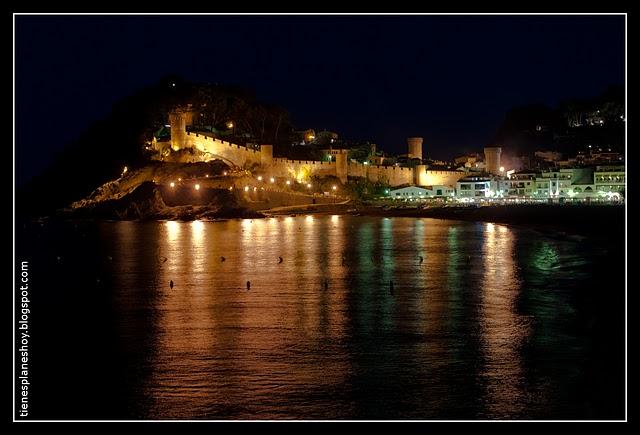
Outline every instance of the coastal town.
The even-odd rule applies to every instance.
[[[411,203],[436,205],[444,203],[473,204],[546,203],[623,203],[625,195],[625,175],[624,156],[618,152],[588,145],[574,155],[566,156],[556,151],[536,150],[533,159],[511,158],[503,159],[503,146],[485,146],[481,153],[467,153],[449,161],[430,159],[422,137],[406,138],[406,154],[392,155],[379,151],[375,143],[357,144],[341,143],[336,132],[308,130],[296,132],[292,148],[316,147],[320,152],[320,160],[304,160],[273,156],[273,146],[265,144],[235,144],[218,132],[197,125],[198,113],[190,106],[172,111],[168,117],[170,123],[160,130],[146,146],[153,161],[185,164],[220,160],[229,166],[228,173],[247,177],[238,184],[224,186],[237,190],[251,202],[261,201],[255,195],[277,191],[292,192],[311,197],[354,198],[353,190],[345,186],[365,180],[367,185],[359,197],[373,202]],[[222,187],[205,176],[192,177],[193,188]],[[172,187],[183,180],[164,180]],[[225,125],[231,129],[234,123],[230,119]]]

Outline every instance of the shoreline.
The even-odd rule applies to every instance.
[[[481,207],[461,206],[434,207],[430,208],[386,209],[377,206],[348,204],[335,204],[340,207],[289,208],[287,212],[263,213],[268,217],[287,215],[308,214],[324,215],[329,214],[376,217],[394,217],[429,218],[473,222],[488,222],[541,231],[550,231],[572,235],[595,237],[608,237],[625,233],[625,209],[624,205],[575,205],[541,204],[495,205]]]
[[[70,217],[52,216],[44,218],[45,220],[112,221],[128,220],[139,221],[185,221],[201,220],[214,222],[235,219],[257,219],[282,216],[311,215],[337,215],[371,217],[387,217],[428,218],[472,222],[487,222],[544,232],[552,232],[562,236],[569,235],[593,238],[611,238],[625,235],[625,205],[579,205],[537,204],[495,205],[479,207],[469,206],[449,206],[431,207],[422,209],[410,208],[385,209],[380,206],[347,202],[332,204],[312,204],[289,206],[259,211],[248,215],[244,213],[235,213],[202,219],[184,217],[177,219],[161,216],[154,216],[147,219],[109,219],[87,216]]]

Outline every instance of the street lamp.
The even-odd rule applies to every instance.
[[[175,187],[175,183],[173,182],[171,182],[170,185],[171,188],[174,188]]]
[[[194,188],[196,189],[194,190],[199,190],[200,189],[200,185],[199,184],[195,184]]]

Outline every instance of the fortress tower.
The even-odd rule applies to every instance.
[[[339,178],[342,183],[346,183],[348,174],[347,154],[348,150],[344,149],[345,150],[336,150],[338,151],[335,155],[336,172],[336,176]]]
[[[497,175],[500,174],[501,160],[501,147],[484,147],[485,163],[485,167],[487,172]]]
[[[169,122],[171,129],[171,146],[174,151],[176,151],[187,147],[186,128],[189,126],[193,125],[194,113],[189,107],[185,108],[178,108],[169,113]]]
[[[422,153],[423,137],[407,137],[408,151],[408,158],[417,158],[422,159]]]
[[[268,168],[272,166],[273,160],[273,145],[262,144],[260,147],[260,162],[263,168]]]

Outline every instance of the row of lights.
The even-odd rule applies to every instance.
[[[275,183],[275,179],[274,177],[270,177],[270,183]],[[263,177],[262,176],[258,176],[257,179],[258,181],[262,181],[263,179]],[[286,185],[291,185],[291,181],[290,180],[286,180]],[[309,183],[307,183],[306,186],[307,188],[311,188],[313,186]],[[334,191],[336,187],[334,185]]]
[[[200,190],[200,184],[196,183],[194,186],[195,191],[196,190]],[[170,184],[169,184],[171,188],[175,188],[176,184],[175,182],[170,182]],[[333,191],[337,190],[337,186],[333,184],[332,189]],[[245,186],[244,190],[249,192],[249,186]],[[287,186],[291,184],[290,180],[287,180],[286,182]],[[307,188],[311,188],[313,186],[309,183],[308,182],[307,187]],[[262,178],[260,175],[257,179],[261,182]],[[270,178],[271,182],[275,182],[274,178]],[[253,191],[257,191],[257,187],[254,187]],[[178,177],[178,181],[182,181],[182,179]],[[264,190],[264,187],[262,187],[261,190]],[[232,190],[232,187],[229,189]]]
[[[200,190],[200,185],[201,184],[197,183],[194,185],[194,189],[196,190]],[[171,188],[175,188],[176,184],[175,182],[170,182],[169,185]],[[181,177],[180,179],[179,177],[178,181],[182,181]]]

